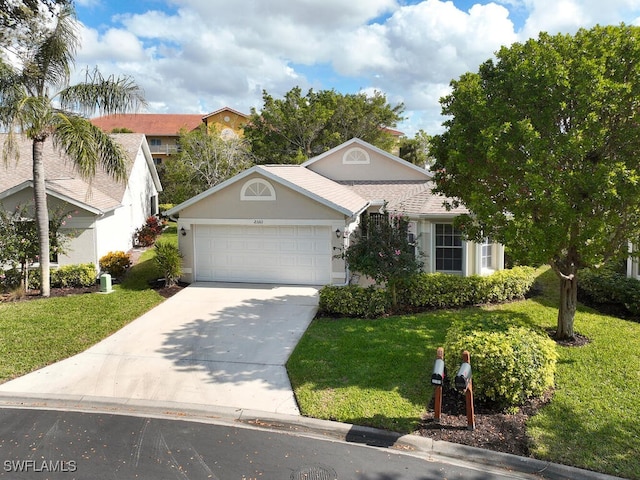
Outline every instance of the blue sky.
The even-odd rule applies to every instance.
[[[404,103],[406,120],[397,127],[411,137],[420,129],[432,134],[442,131],[439,98],[447,93],[449,82],[467,71],[474,71],[501,46],[535,37],[542,31],[553,33],[569,33],[598,24],[640,24],[640,0],[477,0],[348,0],[130,0],[75,0],[78,19],[82,25],[82,45],[76,60],[78,71],[97,65],[104,74],[131,75],[145,90],[151,113],[207,113],[226,106],[248,113],[252,107],[261,109],[263,89],[277,98],[294,87],[335,90],[345,93],[382,91],[391,104]]]

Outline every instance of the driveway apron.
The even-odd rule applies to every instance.
[[[288,414],[300,414],[297,406],[285,368],[286,361],[317,311],[318,291],[316,287],[211,283],[194,283],[101,342],[77,355],[1,385],[0,392],[60,395],[78,395],[82,397],[100,397],[150,400],[233,407]]]

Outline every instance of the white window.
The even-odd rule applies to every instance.
[[[463,246],[461,232],[453,227],[451,224],[435,224],[435,268],[437,272],[462,273],[463,257]]]
[[[369,164],[370,160],[369,155],[367,151],[363,149],[358,147],[354,147],[346,151],[343,157],[343,164]]]
[[[264,179],[253,179],[246,182],[243,186],[241,192],[241,200],[246,201],[276,201],[276,196],[275,191],[272,185]]]
[[[489,269],[493,267],[492,252],[493,254],[493,247],[490,237],[485,237],[481,246],[481,267]]]

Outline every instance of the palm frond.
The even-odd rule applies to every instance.
[[[116,142],[108,135],[81,116],[58,112],[56,118],[56,128],[52,136],[55,146],[65,152],[73,162],[76,169],[83,179],[90,180],[95,176],[97,168],[101,168],[118,180],[123,181],[126,177],[126,153],[121,145]]]
[[[65,88],[60,94],[60,101],[63,109],[79,112],[89,116],[97,112],[101,115],[130,111],[136,111],[146,105],[143,91],[132,78],[110,76],[105,78],[96,68],[93,72],[87,71],[85,82]]]
[[[25,59],[23,67],[23,82],[33,87],[32,95],[41,95],[46,94],[46,87],[51,86],[62,87],[67,85],[69,81],[71,68],[74,62],[75,53],[79,45],[77,24],[73,7],[69,4],[63,7],[58,14],[55,25],[50,32],[43,40],[36,45],[29,58]]]

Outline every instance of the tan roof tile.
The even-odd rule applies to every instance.
[[[354,191],[306,168],[296,165],[265,165],[259,167],[304,191],[325,201],[347,210],[352,214],[358,212],[367,206],[367,200]]]
[[[127,185],[123,182],[118,182],[102,169],[98,167],[94,178],[89,181],[82,179],[75,169],[71,160],[65,155],[53,147],[53,143],[50,139],[45,142],[44,153],[46,187],[51,191],[75,201],[101,211],[108,211],[120,206]],[[31,181],[33,177],[32,170],[32,141],[23,136],[15,135],[19,152],[19,160],[10,159],[6,165],[0,165],[0,194]],[[130,172],[139,149],[144,138],[142,134],[118,134],[113,137],[122,144],[127,155],[127,177]],[[0,134],[0,149],[4,147],[7,138],[7,134]]]

